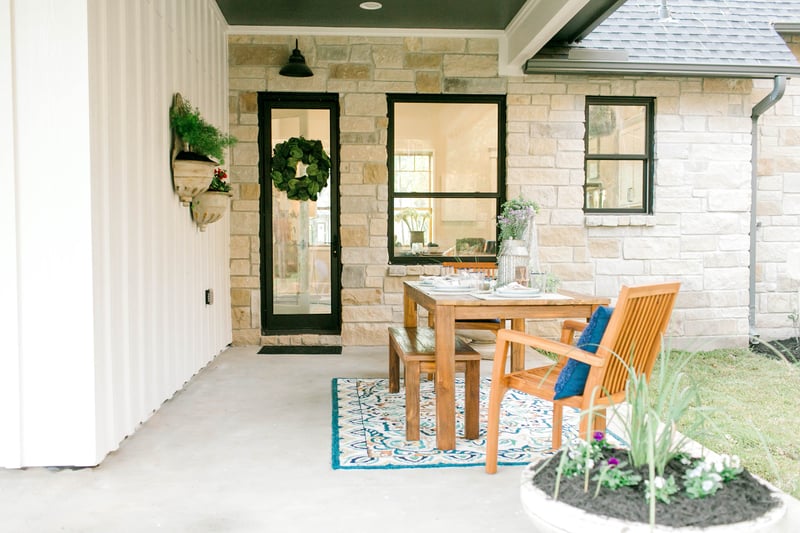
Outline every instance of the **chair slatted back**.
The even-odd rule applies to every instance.
[[[634,287],[622,287],[616,306],[600,344],[597,354],[607,357],[606,367],[593,368],[587,381],[587,392],[600,385],[595,391],[596,397],[619,396],[624,393],[629,376],[628,366],[632,367],[637,375],[644,374],[649,380],[666,331],[680,286],[680,282],[674,282]]]
[[[452,268],[456,271],[464,269],[482,273],[491,277],[495,277],[497,272],[497,264],[494,262],[442,262],[442,267],[448,267]]]

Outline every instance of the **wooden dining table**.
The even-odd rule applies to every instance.
[[[454,355],[456,320],[503,319],[510,321],[512,330],[525,331],[525,319],[589,319],[596,308],[610,303],[609,298],[586,295],[568,291],[517,298],[500,297],[490,293],[468,292],[437,292],[436,287],[416,281],[405,281],[404,286],[404,327],[418,327],[418,306],[434,314],[436,357],[435,387],[436,405],[436,428],[437,448],[443,450],[455,449],[456,438],[455,423],[455,364]],[[511,370],[520,370],[524,367],[525,351],[522,345],[512,345],[511,356]]]

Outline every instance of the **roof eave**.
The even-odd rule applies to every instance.
[[[774,29],[779,33],[784,34],[800,34],[800,22],[777,22],[773,24]]]
[[[790,77],[800,77],[800,66],[784,65],[743,65],[721,64],[647,63],[600,61],[558,60],[530,59],[525,66],[525,74],[601,74],[624,75],[679,76],[770,79],[778,75]]]
[[[579,41],[589,34],[628,0],[589,0],[579,12],[565,25],[554,35],[550,42],[559,43],[572,42]]]

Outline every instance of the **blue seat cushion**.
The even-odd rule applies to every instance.
[[[560,372],[554,387],[554,400],[582,394],[584,390],[590,367],[587,363],[569,359]],[[576,345],[585,351],[596,353],[614,308],[601,306],[594,312],[582,333]]]

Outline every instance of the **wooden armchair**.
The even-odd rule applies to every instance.
[[[570,344],[574,331],[584,325],[573,321],[566,321],[560,342],[544,339],[520,332],[504,329],[499,331],[494,358],[492,380],[489,403],[486,460],[486,473],[495,473],[497,469],[500,406],[507,389],[513,388],[553,402],[552,446],[555,450],[561,447],[562,433],[562,415],[564,406],[577,408],[584,412],[593,409],[593,431],[603,431],[605,427],[605,407],[623,402],[625,398],[630,366],[637,375],[644,374],[649,379],[669,321],[680,284],[675,282],[635,287],[623,286],[616,305],[595,354],[578,348]],[[555,365],[523,370],[518,372],[505,372],[510,343],[517,343],[558,354],[560,359]],[[582,394],[554,400],[554,388],[560,371],[569,359],[573,359],[590,365],[585,387]],[[589,431],[589,416],[582,416],[579,428],[580,437],[585,439]]]

